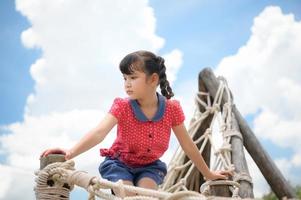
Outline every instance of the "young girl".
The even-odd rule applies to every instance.
[[[41,156],[46,156],[51,153],[64,153],[66,160],[71,159],[95,146],[103,140],[113,127],[117,124],[117,137],[110,149],[100,149],[101,156],[105,156],[105,160],[100,164],[99,171],[102,177],[115,182],[121,179],[125,184],[134,185],[145,188],[156,189],[161,184],[167,171],[165,163],[159,160],[167,149],[169,144],[171,129],[172,129],[184,151],[204,177],[211,180],[218,179],[226,179],[230,172],[218,172],[210,171],[207,166],[197,148],[189,136],[183,122],[185,118],[181,107],[178,101],[169,99],[174,95],[166,77],[166,69],[163,58],[147,51],[137,51],[126,56],[121,62],[119,67],[124,79],[124,88],[129,98],[116,98],[108,113],[96,128],[87,133],[75,146],[68,150],[57,148],[44,151]],[[160,86],[162,96],[156,92],[158,84]]]

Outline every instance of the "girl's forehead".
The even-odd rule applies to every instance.
[[[123,74],[123,76],[127,76],[138,75],[145,75],[145,72],[137,70],[132,70],[134,71],[130,74]]]

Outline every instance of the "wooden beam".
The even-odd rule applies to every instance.
[[[287,181],[283,176],[271,158],[266,152],[263,148],[250,128],[247,123],[242,116],[235,106],[233,108],[233,112],[237,120],[242,134],[244,139],[244,145],[251,156],[264,176],[267,181],[274,192],[279,199],[285,198],[292,198],[296,197],[296,195],[291,187]],[[212,96],[215,97],[219,84],[219,82],[210,68],[206,68],[199,74],[204,82],[206,87]],[[227,95],[225,92],[222,99],[222,104],[226,103]]]
[[[234,164],[235,168],[235,172],[238,174],[243,174],[246,176],[250,177],[250,176],[245,156],[244,152],[243,143],[243,139],[238,136],[232,136],[231,138],[231,142],[232,150],[231,155],[232,163]],[[243,179],[238,181],[239,185],[240,183],[239,190],[239,196],[242,198],[254,198],[253,190],[253,186],[252,183],[246,180]],[[241,134],[237,121],[233,113],[231,113],[232,115],[232,130],[236,131]]]

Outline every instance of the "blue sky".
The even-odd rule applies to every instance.
[[[190,111],[189,102],[193,97],[193,91],[196,87],[198,72],[205,67],[212,67],[219,73],[225,75],[234,94],[236,102],[246,117],[249,123],[257,132],[261,142],[274,159],[278,161],[281,169],[288,176],[296,171],[300,172],[299,159],[296,155],[301,151],[297,144],[293,142],[294,134],[300,130],[298,123],[301,117],[292,108],[301,83],[294,75],[301,70],[300,61],[294,56],[298,49],[292,45],[301,41],[296,37],[284,37],[288,35],[294,35],[300,26],[301,12],[301,1],[293,1],[202,1],[190,0],[186,1],[156,0],[145,1],[129,6],[124,5],[126,11],[148,5],[154,9],[145,19],[140,12],[135,12],[135,16],[125,16],[131,18],[132,25],[136,23],[138,28],[150,27],[149,39],[133,39],[129,33],[125,33],[126,42],[112,37],[107,43],[97,38],[97,34],[106,36],[106,31],[118,29],[118,21],[113,20],[109,25],[96,14],[85,16],[84,9],[82,18],[87,28],[95,29],[95,34],[79,30],[80,34],[67,32],[72,27],[67,23],[60,25],[53,7],[58,6],[58,16],[64,11],[67,16],[60,21],[67,20],[82,10],[77,8],[81,1],[73,4],[66,0],[71,12],[59,4],[46,1],[33,7],[27,7],[28,2],[4,0],[0,2],[0,92],[1,96],[0,113],[0,135],[8,135],[12,137],[0,140],[0,170],[7,170],[13,174],[13,168],[28,170],[36,165],[21,168],[15,158],[30,157],[26,153],[19,155],[11,141],[22,140],[21,132],[43,130],[36,128],[35,120],[43,125],[44,121],[39,120],[51,121],[51,117],[56,115],[64,121],[67,114],[71,124],[76,112],[90,116],[100,116],[97,109],[102,113],[106,111],[105,106],[99,105],[93,99],[103,99],[105,105],[109,105],[113,96],[122,94],[119,89],[114,92],[108,91],[108,99],[93,94],[106,89],[95,89],[92,81],[101,84],[93,74],[108,72],[107,68],[97,69],[112,64],[110,58],[116,62],[114,52],[117,58],[136,48],[148,48],[162,55],[171,56],[176,64],[172,67],[176,78],[173,84],[174,89],[183,103],[185,114]],[[55,124],[45,124],[46,128],[52,128],[61,133],[55,136],[72,145],[95,121],[83,123],[83,127],[66,128]],[[84,87],[75,70],[75,79],[66,77],[67,82],[82,84],[78,87],[64,82],[63,74],[73,69],[80,69],[91,83],[87,83],[91,90]],[[27,142],[27,145],[37,145],[35,156],[42,149],[47,148],[47,139],[51,145],[58,145],[57,141],[50,136],[52,132],[47,129],[44,143],[39,144]],[[266,37],[281,42],[274,44],[262,42],[261,49],[252,49],[256,41],[266,34],[262,30],[268,32]],[[265,85],[258,86],[258,82],[268,80],[281,80],[279,88],[263,89]],[[290,88],[281,92],[289,98],[280,97],[278,102],[271,99],[283,85]],[[273,58],[282,56],[288,65],[282,66],[272,62]],[[76,40],[86,42],[88,51],[77,49]],[[264,75],[275,68],[275,73],[288,66],[283,76],[272,74]],[[3,190],[0,194],[4,199],[14,198],[9,193]],[[82,63],[96,67],[82,71],[82,66],[75,63]],[[291,130],[291,134],[283,134],[278,136],[276,131]],[[31,28],[35,34],[28,32],[21,40],[21,33]],[[275,51],[276,47],[285,48],[280,55]],[[70,62],[69,56],[73,58],[82,54],[83,60],[77,58]],[[277,124],[273,133],[268,132],[273,124]],[[243,73],[248,77],[254,75],[255,79],[241,78]],[[276,111],[279,105],[283,106],[287,110]],[[101,9],[103,3],[95,3],[95,7]],[[70,91],[70,99],[61,95]],[[262,67],[252,69],[247,63]],[[118,12],[118,8],[108,6],[114,12]],[[48,67],[54,64],[58,65],[57,69]],[[114,43],[114,39],[118,40],[121,47]],[[98,57],[96,51],[105,52]],[[82,36],[88,34],[92,41]],[[261,54],[255,54],[258,50],[263,50]],[[242,59],[246,53],[250,58]],[[58,98],[51,98],[54,94],[58,94]],[[260,55],[265,56],[261,59],[256,60]],[[284,138],[288,140],[287,144],[283,143]],[[173,55],[174,50],[181,53]],[[284,27],[279,31],[276,26]],[[288,18],[293,13],[294,19]],[[71,130],[77,134],[70,135]],[[293,163],[286,166],[282,163]],[[151,22],[153,26],[144,23]],[[246,90],[252,88],[248,94]],[[6,181],[0,184],[7,185]],[[57,27],[57,32],[52,32]],[[44,15],[42,8],[46,10]],[[269,64],[271,68],[265,68]],[[281,116],[292,116],[287,118]]]
[[[34,83],[29,73],[29,67],[39,55],[39,51],[26,49],[22,44],[20,39],[20,35],[23,30],[29,27],[29,22],[18,12],[16,12],[14,1],[0,1],[0,21],[1,27],[0,36],[1,44],[0,49],[1,55],[0,59],[1,73],[0,71],[1,81],[1,109],[0,124],[6,124],[22,120],[26,98],[33,89]]]
[[[300,20],[300,15],[301,5],[300,1],[234,1],[230,3],[227,1],[196,1],[180,2],[174,3],[170,0],[164,1],[154,0],[149,3],[154,9],[155,15],[157,19],[157,34],[166,38],[166,44],[161,51],[164,52],[174,48],[175,46],[185,52],[185,56],[184,65],[189,66],[181,70],[182,75],[178,78],[188,78],[184,75],[197,74],[200,70],[201,66],[215,67],[224,56],[234,54],[241,45],[245,43],[250,35],[250,28],[253,22],[253,18],[263,10],[267,5],[275,5],[280,6],[284,13],[294,13],[296,19]],[[22,120],[26,98],[29,93],[33,91],[34,83],[29,73],[30,66],[42,53],[37,49],[28,49],[23,46],[20,39],[20,33],[30,26],[26,18],[16,11],[14,1],[6,0],[0,2],[1,6],[0,8],[1,40],[0,52],[1,100],[1,105],[0,124],[5,124],[17,121]]]

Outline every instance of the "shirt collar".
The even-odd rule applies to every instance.
[[[150,120],[145,116],[140,107],[138,104],[137,100],[135,100],[131,99],[130,102],[131,107],[134,112],[136,118],[140,121],[145,122],[150,121],[154,122],[158,121],[163,117],[165,109],[166,104],[165,99],[165,97],[157,93],[158,102],[159,104],[158,109],[154,117]]]

